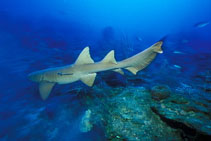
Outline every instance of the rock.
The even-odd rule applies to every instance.
[[[170,140],[198,140],[202,139],[209,138],[211,133],[211,125],[210,121],[211,117],[210,112],[210,103],[206,101],[201,101],[199,100],[195,101],[183,96],[174,94],[170,95],[171,91],[169,87],[165,85],[159,85],[154,87],[150,92],[144,87],[121,87],[113,88],[111,87],[103,88],[95,86],[88,92],[86,92],[86,96],[91,97],[87,99],[89,102],[85,102],[89,108],[92,112],[92,118],[90,118],[89,123],[97,126],[104,131],[107,139],[108,140],[164,140],[167,138]],[[156,93],[157,91],[160,97],[155,97],[156,100],[152,100],[152,92]],[[164,92],[164,96],[162,95]],[[86,101],[86,99],[82,100]]]
[[[209,137],[210,139],[211,135],[211,118],[210,111],[209,107],[211,106],[209,103],[205,103],[205,101],[194,101],[187,98],[185,98],[180,95],[181,96],[174,95],[169,98],[159,102],[153,103],[151,108],[153,111],[155,113],[165,122],[170,126],[173,128],[182,130],[183,137],[189,140],[196,140],[203,139]]]
[[[195,77],[202,80],[203,82],[207,83],[211,83],[211,71],[210,70],[206,70],[208,71],[199,72]]]
[[[93,99],[95,104],[92,103],[92,109],[91,107],[93,118],[91,118],[91,122],[100,125],[104,129],[106,138],[109,140],[141,140],[139,139],[146,140],[164,140],[165,138],[174,139],[180,140],[180,137],[176,130],[172,129],[165,124],[155,113],[153,113],[150,107],[152,101],[150,97],[149,91],[147,91],[144,87],[140,87],[112,88],[104,90],[94,87],[95,89],[91,93],[101,97]]]
[[[126,78],[122,76],[123,75],[116,73],[118,72],[107,72],[102,75],[102,80],[105,81],[106,84],[111,87],[125,87],[127,84]]]
[[[151,96],[154,100],[158,100],[159,101],[163,99],[165,99],[170,96],[171,91],[169,87],[166,85],[158,85],[153,87],[152,86],[151,92]]]
[[[80,125],[80,131],[83,132],[87,132],[91,130],[93,126],[90,121],[91,114],[91,110],[89,108],[86,112],[85,110],[85,113],[83,117],[82,118]]]

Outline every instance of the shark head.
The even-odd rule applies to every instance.
[[[52,83],[50,82],[44,81],[44,74],[45,70],[43,71],[39,71],[33,72],[28,75],[28,79],[32,81],[40,83],[39,84],[39,90],[41,97],[43,100],[47,99],[47,98],[49,95],[52,89],[55,84],[56,83]]]

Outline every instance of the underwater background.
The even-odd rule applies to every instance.
[[[121,140],[211,140],[211,134],[211,23],[211,0],[206,0],[0,0],[0,120],[0,141],[16,140],[25,141],[62,140],[66,141]],[[163,53],[158,55],[154,61],[146,68],[134,75],[126,70],[124,75],[111,71],[98,72],[93,87],[89,87],[79,81],[70,84],[56,85],[47,100],[42,100],[39,95],[38,84],[30,81],[27,77],[29,73],[47,68],[58,67],[73,64],[84,47],[89,46],[91,56],[95,62],[102,60],[110,50],[115,50],[115,59],[119,61],[135,55],[160,40],[164,42],[162,47]]]

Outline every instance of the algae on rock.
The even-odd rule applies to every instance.
[[[91,114],[91,110],[89,108],[86,112],[85,110],[85,113],[81,120],[80,125],[80,131],[83,132],[87,132],[91,130],[93,126],[90,121]]]
[[[94,90],[89,94],[96,95],[96,97],[93,96],[94,99],[92,99],[93,103],[89,107],[92,111],[93,118],[90,119],[92,123],[102,127],[104,130],[107,138],[113,140],[123,139],[130,140],[151,140],[160,139],[160,140],[168,138],[169,139],[176,139],[174,138],[181,139],[177,131],[171,128],[164,123],[156,114],[152,112],[151,108],[151,102],[150,93],[143,87],[137,87],[115,88],[103,90],[98,87],[94,87]]]

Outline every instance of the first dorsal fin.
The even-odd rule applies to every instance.
[[[111,50],[104,58],[101,62],[104,63],[110,63],[117,64],[117,63],[114,56],[114,50]]]
[[[80,54],[75,63],[75,65],[79,65],[86,64],[94,63],[94,62],[90,55],[89,51],[89,47],[85,47],[81,53]]]

